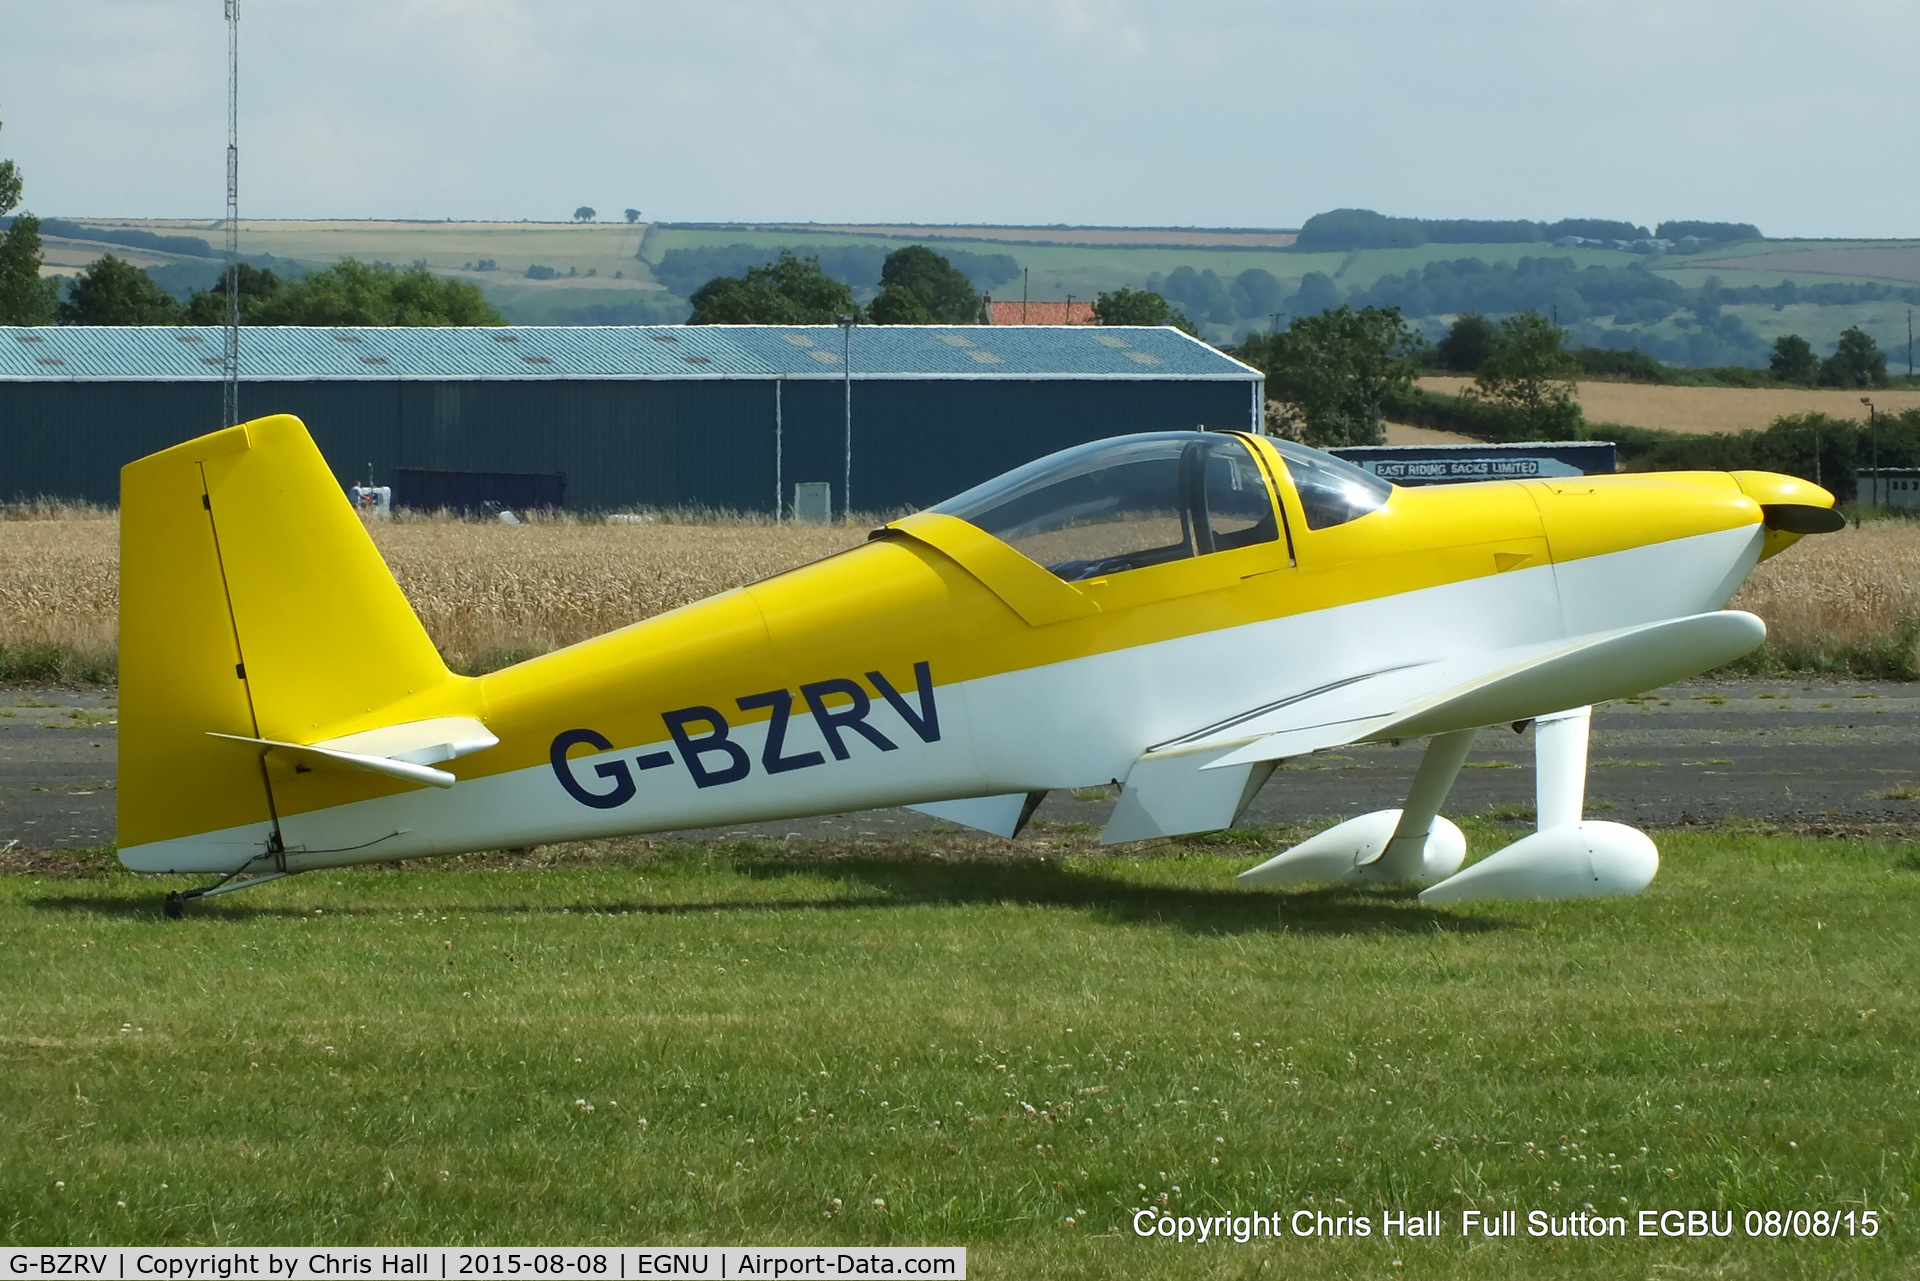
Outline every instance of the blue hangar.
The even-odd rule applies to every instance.
[[[240,408],[246,419],[284,411],[304,419],[342,483],[394,484],[399,504],[416,492],[460,490],[459,479],[535,480],[574,510],[699,506],[745,512],[792,511],[796,484],[830,483],[833,508],[880,513],[928,505],[1032,458],[1100,436],[1161,429],[1259,430],[1262,374],[1171,328],[868,326],[663,326],[527,328],[255,328],[242,330]],[[0,498],[47,496],[114,504],[123,463],[221,425],[221,330],[211,327],[0,327]]]

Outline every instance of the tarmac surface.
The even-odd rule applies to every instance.
[[[1650,829],[1739,819],[1815,827],[1920,826],[1920,684],[1799,679],[1687,682],[1595,709],[1586,814]],[[0,689],[0,851],[99,847],[114,843],[117,690]],[[1245,821],[1260,824],[1314,824],[1401,804],[1425,744],[1415,741],[1335,750],[1281,766],[1256,799]],[[1533,805],[1532,733],[1485,729],[1449,798],[1446,813],[1530,819]],[[883,838],[939,826],[936,820],[903,809],[724,827],[690,835],[825,838]],[[1039,820],[1104,825],[1113,803],[1107,788],[1053,793],[1039,810]]]

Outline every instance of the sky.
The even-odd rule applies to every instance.
[[[578,204],[665,221],[787,221],[1294,227],[1314,212],[1348,206],[1419,217],[1701,219],[1749,221],[1773,236],[1920,236],[1920,168],[1900,152],[1920,10],[1911,0],[1619,0],[1606,4],[1552,0],[942,0],[692,0],[241,0],[241,215],[255,218],[566,219]],[[24,170],[27,208],[44,216],[217,218],[224,207],[225,37],[221,0],[0,0],[0,151]]]

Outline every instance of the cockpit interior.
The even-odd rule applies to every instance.
[[[962,519],[1006,543],[1065,581],[1077,582],[1271,541],[1282,538],[1284,513],[1276,509],[1263,463],[1245,439],[1225,433],[1165,432],[1092,442],[1042,458],[937,505],[932,511]],[[1277,439],[1274,444],[1298,493],[1309,530],[1350,522],[1379,508],[1391,493],[1391,484],[1323,452]]]

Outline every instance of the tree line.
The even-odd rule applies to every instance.
[[[1403,248],[1431,244],[1482,244],[1548,242],[1568,236],[1601,241],[1679,240],[1689,237],[1720,244],[1763,238],[1754,224],[1684,220],[1661,222],[1651,235],[1646,228],[1623,220],[1572,218],[1549,223],[1526,220],[1428,219],[1384,216],[1372,210],[1347,208],[1316,214],[1305,221],[1292,248],[1301,251],[1321,252],[1379,248]]]
[[[982,324],[985,304],[966,276],[942,256],[919,244],[892,251],[882,260],[876,295],[864,309],[857,303],[852,286],[824,269],[817,254],[800,257],[783,247],[772,260],[745,269],[739,276],[716,275],[691,292],[692,323],[829,324],[845,319],[883,324]]]
[[[1444,337],[1432,345],[1392,307],[1344,305],[1295,320],[1283,331],[1249,337],[1235,355],[1265,372],[1273,430],[1316,446],[1381,444],[1386,416],[1487,439],[1573,439],[1585,427],[1574,384],[1579,376],[1625,376],[1647,381],[1681,381],[1643,353],[1570,348],[1564,328],[1533,311],[1518,311],[1496,321],[1474,312],[1457,317]],[[1798,334],[1778,338],[1766,373],[1742,370],[1742,385],[1790,385],[1864,389],[1889,385],[1886,358],[1870,335],[1856,327],[1843,331],[1833,353],[1821,359]],[[1457,398],[1419,390],[1414,379],[1433,371],[1470,375],[1474,382]]]
[[[295,279],[242,262],[237,267],[241,322],[250,326],[499,326],[507,322],[474,284],[435,276],[422,265],[403,269],[347,259]],[[146,271],[109,253],[78,273],[53,309],[52,321],[74,325],[220,325],[226,322],[228,278],[223,276],[210,290],[194,290],[184,303],[157,285]]]
[[[692,291],[692,323],[829,324],[849,321],[879,324],[988,324],[985,296],[948,257],[920,244],[890,251],[881,262],[875,296],[863,307],[857,303],[853,287],[825,267],[818,255],[800,256],[784,247],[771,260],[748,266],[737,276],[714,276]],[[1096,321],[1101,325],[1173,326],[1195,334],[1195,325],[1159,292],[1125,287],[1097,295],[1092,305]]]
[[[669,249],[651,269],[655,278],[678,296],[688,299],[700,285],[720,276],[742,276],[749,267],[768,265],[783,249],[799,259],[815,258],[827,274],[846,283],[857,292],[878,288],[889,251],[879,245],[789,245],[774,249],[742,243]],[[1011,255],[949,250],[941,254],[976,290],[985,292],[1020,276],[1020,266]]]
[[[1694,289],[1647,269],[1644,264],[1583,266],[1566,256],[1547,254],[1491,263],[1477,257],[1438,260],[1403,272],[1389,272],[1364,285],[1346,286],[1326,272],[1310,271],[1291,287],[1262,267],[1227,275],[1186,265],[1147,277],[1144,288],[1160,294],[1197,321],[1245,334],[1284,326],[1290,320],[1340,307],[1393,307],[1410,319],[1537,310],[1568,328],[1575,345],[1646,351],[1659,360],[1696,366],[1765,365],[1769,353],[1766,341],[1726,307],[1761,304],[1779,310],[1799,302],[1826,306],[1898,300],[1920,306],[1920,287],[1878,282],[1833,282],[1805,285],[1789,280],[1766,286],[1726,286],[1713,276]]]
[[[1266,374],[1270,430],[1305,443],[1323,446],[1380,444],[1384,439],[1383,423],[1388,411],[1401,408],[1416,395],[1415,379],[1436,365],[1436,349],[1393,308],[1343,306],[1294,320],[1285,330],[1249,338],[1235,354]],[[1463,317],[1455,328],[1475,335],[1473,382],[1463,399],[1516,438],[1567,439],[1577,437],[1582,420],[1573,382],[1579,364],[1565,346],[1563,331],[1536,312],[1519,312],[1492,324],[1480,317]],[[1444,350],[1455,339],[1452,333],[1438,345]]]

